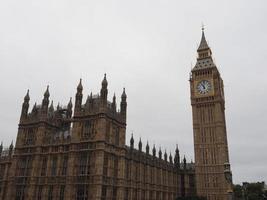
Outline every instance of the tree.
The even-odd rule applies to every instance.
[[[175,199],[177,200],[206,200],[206,198],[204,197],[190,196],[192,197],[179,197]]]
[[[267,200],[267,193],[264,189],[265,184],[264,182],[250,183],[244,182],[242,186],[240,185],[235,185],[233,190],[234,194],[235,200]]]
[[[235,200],[241,200],[243,196],[243,189],[241,185],[235,185],[233,189],[234,195]]]

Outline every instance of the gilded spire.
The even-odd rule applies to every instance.
[[[199,52],[200,51],[209,49],[209,47],[205,37],[204,28],[203,26],[202,29],[202,35],[200,44],[197,50]]]

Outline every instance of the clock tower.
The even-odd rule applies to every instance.
[[[230,168],[228,148],[225,115],[225,102],[223,81],[219,72],[212,58],[212,52],[205,38],[204,29],[202,29],[202,36],[200,44],[197,50],[198,55],[196,64],[191,72],[190,78],[191,100],[193,120],[194,147],[195,157],[196,181],[197,195],[205,197],[209,200],[227,200],[232,199],[232,176]]]

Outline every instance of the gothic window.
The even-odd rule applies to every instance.
[[[78,175],[86,175],[90,173],[89,157],[89,153],[87,152],[84,152],[80,153],[79,159],[78,170]]]
[[[55,155],[52,159],[51,174],[51,176],[56,176],[57,172],[57,158]]]
[[[31,158],[28,156],[21,158],[18,163],[18,176],[28,176],[30,175],[31,165]]]
[[[104,157],[104,161],[103,172],[104,176],[107,176],[108,166],[108,159],[109,159],[107,154],[105,153]]]
[[[107,187],[108,186],[102,186],[102,195],[101,193],[102,198],[100,199],[105,200],[106,199]]]
[[[146,172],[146,166],[144,164],[143,169],[143,181],[145,184]]]
[[[38,187],[37,200],[41,200],[42,198],[42,188],[44,187],[40,186]]]
[[[65,186],[63,185],[61,185],[60,188],[59,200],[64,200],[65,188]]]
[[[125,160],[125,176],[128,181],[129,178],[129,164],[127,160]]]
[[[115,157],[114,160],[114,177],[117,178],[118,174],[118,157]]]
[[[63,160],[62,167],[62,171],[61,175],[65,176],[67,172],[68,160],[68,155],[64,155]]]
[[[86,185],[78,185],[76,191],[76,200],[87,200],[88,198],[88,188],[87,190],[88,186]]]
[[[27,130],[25,140],[25,145],[34,145],[34,140],[35,136],[34,138],[35,135],[34,130],[35,129],[31,128]]]
[[[15,200],[25,200],[25,196],[24,198],[25,194],[24,196],[25,190],[25,186],[23,185],[20,185],[16,186],[16,195]]]
[[[42,162],[41,171],[41,176],[45,176],[46,175],[47,163],[47,157],[46,156],[42,158]]]
[[[119,145],[119,129],[117,126],[115,129],[115,145]]]
[[[124,200],[128,200],[129,192],[128,188],[125,188],[125,195]]]
[[[137,181],[139,181],[140,177],[139,169],[140,167],[139,168],[139,163],[136,163],[136,164],[135,168],[136,166],[135,171],[135,176],[136,174],[135,179]]]
[[[82,139],[89,139],[91,135],[92,131],[92,124],[91,120],[88,120],[84,122],[83,126],[82,135]]]
[[[113,198],[111,199],[116,200],[117,194],[117,188],[115,187],[113,187]]]
[[[53,187],[54,186],[50,185],[48,191],[48,200],[53,200]]]
[[[3,179],[5,170],[5,165],[0,165],[0,180]]]

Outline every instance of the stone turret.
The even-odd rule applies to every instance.
[[[27,90],[27,93],[24,98],[24,103],[23,101],[22,107],[20,121],[21,122],[28,117],[29,101],[30,101],[29,90]]]
[[[67,106],[67,117],[70,118],[71,118],[72,114],[72,109],[73,105],[72,102],[72,98],[71,97]]]
[[[13,152],[14,144],[13,146],[13,141],[12,141],[9,147],[9,156],[11,156]]]
[[[133,134],[131,135],[130,144],[130,148],[133,149],[134,149],[134,141]]]
[[[142,150],[142,143],[141,138],[140,138],[138,146],[139,151],[141,152]]]
[[[101,102],[103,107],[106,107],[107,106],[107,102],[108,90],[107,88],[108,84],[106,77],[106,74],[104,74],[104,78],[102,82],[102,85],[100,93]]]
[[[3,150],[3,142],[1,142],[0,149],[0,158]]]
[[[146,154],[149,154],[149,149],[150,151],[149,145],[147,140],[146,150]]]
[[[50,95],[49,90],[49,86],[47,86],[47,88],[44,94],[43,101],[42,99],[41,112],[41,117],[42,119],[46,119],[47,117],[48,110],[49,100]]]
[[[177,169],[180,169],[180,156],[178,146],[177,144],[175,152],[174,163]]]
[[[113,114],[114,113],[116,113],[116,96],[114,92],[114,94],[112,104],[111,106]]]
[[[169,157],[169,161],[172,165],[173,163],[173,161],[171,153],[170,153]]]
[[[77,90],[75,100],[74,115],[78,115],[81,111],[82,102],[83,94],[82,95],[83,88],[82,83],[82,79],[80,79],[80,81],[77,87]]]
[[[167,163],[167,153],[165,148],[164,159]]]
[[[153,146],[152,153],[153,157],[156,157],[156,152],[155,143]]]
[[[183,167],[185,171],[187,167],[187,163],[185,155],[184,154],[183,163]]]
[[[121,96],[120,113],[121,111],[122,120],[126,123],[127,108],[127,100],[126,102],[127,96],[125,90],[125,88],[123,88],[123,92]]]
[[[160,159],[162,159],[162,155],[161,146],[159,149],[159,154],[158,152],[159,158]]]

